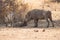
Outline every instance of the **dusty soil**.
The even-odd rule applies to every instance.
[[[40,23],[39,21],[39,26],[36,28],[33,27],[33,22],[31,22],[33,21],[29,22],[28,26],[24,27],[13,27],[15,28],[11,27],[3,27],[5,26],[0,27],[0,40],[60,40],[60,26],[59,28],[60,24],[58,22],[54,23],[55,25],[55,27],[54,28],[50,26],[49,28],[46,28],[46,24],[45,26],[46,23],[42,21]],[[59,24],[59,25],[58,26],[58,24]]]
[[[0,40],[60,40],[60,28],[0,28]],[[46,31],[43,31],[44,30]]]

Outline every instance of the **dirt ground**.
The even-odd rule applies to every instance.
[[[3,27],[5,26],[0,27],[0,40],[60,40],[60,26],[59,28],[60,25],[57,25],[60,23],[56,22],[57,23],[54,22],[55,27],[54,28],[50,26],[51,27],[47,28],[46,27],[45,23],[46,25],[45,21],[43,22],[44,21],[39,22],[39,26],[36,28],[33,27],[33,22],[32,21],[28,23],[28,26],[24,27],[13,27],[15,28],[11,27]]]

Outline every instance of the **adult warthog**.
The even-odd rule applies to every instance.
[[[33,19],[35,24],[34,27],[37,27],[38,25],[38,20],[41,19],[39,20],[45,19],[47,22],[47,29],[49,26],[49,19],[51,21],[52,25],[53,28],[54,26],[54,24],[52,20],[52,16],[51,13],[52,15],[51,11],[39,10],[40,9],[35,9],[30,11],[29,11],[26,16],[25,20],[21,26],[26,26],[28,21],[32,20]]]
[[[12,12],[8,13],[10,12],[8,12],[5,17],[5,22],[6,26],[13,26],[14,20],[14,13]]]

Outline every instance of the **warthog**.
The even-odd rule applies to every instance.
[[[5,17],[5,22],[6,26],[13,26],[14,18],[14,13],[12,11],[11,13],[7,13]]]
[[[37,27],[38,26],[38,20],[40,19],[40,20],[45,19],[47,21],[48,24],[47,24],[47,27],[49,27],[49,20],[51,21],[53,27],[54,27],[54,24],[52,20],[51,11],[39,10],[39,9],[34,9],[34,10],[32,10],[27,13],[25,20],[21,26],[26,26],[28,21],[32,20],[33,18],[35,25],[34,27]],[[48,19],[50,19],[48,20]]]
[[[23,19],[21,17],[21,13],[17,13],[10,11],[12,12],[8,12],[5,17],[5,22],[6,26],[13,26],[13,27],[17,25],[18,27],[19,25],[17,24],[20,24]]]

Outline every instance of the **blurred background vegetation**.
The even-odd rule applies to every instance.
[[[0,13],[5,13],[11,11],[17,12],[18,13],[20,11],[25,11],[25,10],[27,6],[27,4],[23,4],[22,1],[23,0],[17,1],[19,0],[0,0]]]
[[[2,16],[6,15],[8,11],[9,13],[11,11],[17,13],[22,13],[22,14],[26,12],[31,9],[38,8],[39,9],[50,10],[53,11],[51,12],[56,14],[54,14],[52,14],[56,16],[53,17],[57,18],[55,17],[59,18],[55,15],[57,14],[55,13],[59,13],[60,9],[60,5],[59,7],[60,3],[60,0],[0,0],[0,14],[0,18],[3,18],[1,16]],[[40,3],[41,3],[41,4],[40,5]],[[60,15],[59,16],[60,18]],[[4,14],[4,15],[3,15],[3,14]]]

